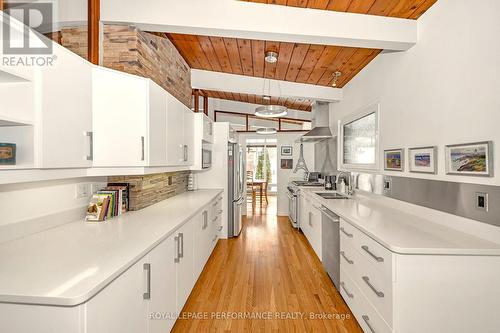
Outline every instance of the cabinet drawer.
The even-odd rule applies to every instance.
[[[341,269],[349,275],[357,286],[385,320],[388,324],[392,326],[393,318],[393,282],[389,277],[377,269],[357,250],[347,244],[341,244]]]
[[[353,277],[341,267],[340,274],[340,293],[353,313],[365,333],[391,333],[392,331],[390,327],[375,309],[369,302],[366,297],[356,284]]]
[[[348,244],[360,252],[362,256],[378,270],[392,279],[392,271],[394,256],[391,251],[390,251],[376,241],[371,238],[358,229],[341,218],[340,227],[341,244]]]

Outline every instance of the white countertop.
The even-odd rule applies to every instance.
[[[0,244],[0,302],[73,306],[87,301],[181,226],[218,195],[223,190],[200,190],[192,192],[187,192],[168,199],[139,211],[127,213],[103,223],[87,223],[80,221],[67,224],[19,239]]]
[[[316,201],[341,217],[393,252],[402,254],[453,255],[479,255],[500,256],[500,244],[489,241],[472,234],[465,233],[435,222],[427,215],[417,216],[395,208],[384,205],[374,200],[368,195],[358,193],[350,199],[333,199],[329,200],[322,198],[313,192],[325,192],[317,189],[300,188],[305,193],[309,193]]]

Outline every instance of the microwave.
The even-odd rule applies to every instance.
[[[211,168],[212,162],[212,151],[209,149],[203,148],[202,151],[202,168],[205,169]]]

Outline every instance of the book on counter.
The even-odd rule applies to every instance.
[[[91,199],[87,209],[86,221],[101,222],[122,214],[128,210],[129,204],[129,199],[128,195],[129,191],[129,185],[126,183],[111,183],[103,189],[94,194]]]
[[[87,208],[86,221],[93,222],[101,222],[105,220],[109,206],[110,200],[109,196],[96,194],[93,195]]]

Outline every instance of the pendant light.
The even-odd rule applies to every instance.
[[[255,109],[255,116],[259,117],[270,118],[282,117],[287,115],[287,107],[279,104],[271,104],[271,79],[266,79],[264,80],[262,97],[265,103],[268,103],[260,106]],[[264,60],[270,64],[275,64],[278,60],[278,53],[273,51],[266,51]],[[281,96],[280,84],[277,80],[278,91],[278,95]]]
[[[333,82],[332,83],[332,87],[337,87],[337,82],[338,78],[343,74],[339,71],[335,71],[337,72],[334,72]]]

